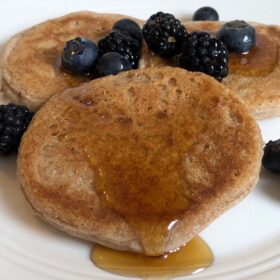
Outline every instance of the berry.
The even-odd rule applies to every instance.
[[[98,42],[98,46],[102,53],[102,54],[110,52],[116,52],[126,57],[130,62],[132,66],[132,68],[137,68],[140,55],[140,46],[137,40],[132,38],[127,32],[119,30],[113,30],[110,34],[102,39]]]
[[[129,70],[133,67],[132,66],[128,59],[120,54],[116,52],[108,52],[103,55],[100,59],[97,66],[97,72],[99,76],[115,75],[116,74],[120,72]]]
[[[206,6],[199,9],[194,13],[192,20],[195,21],[217,21],[219,20],[219,16],[217,12],[214,8]]]
[[[136,22],[130,19],[125,18],[118,21],[114,24],[112,29],[115,30],[119,30],[127,32],[130,36],[138,41],[141,46],[143,38],[141,27],[140,29],[140,27]]]
[[[143,28],[143,36],[149,48],[156,53],[162,56],[169,57],[173,56],[181,52],[181,43],[184,36],[186,36],[187,32],[185,28],[178,19],[177,19],[172,15],[167,13],[159,12],[150,17],[144,25]]]
[[[209,33],[203,32],[193,32],[187,37],[183,43],[183,51],[179,58],[180,66],[188,70],[193,71],[198,71],[203,72],[211,76],[215,77],[218,81],[222,81],[223,78],[227,76],[228,72],[228,53],[226,48],[222,42],[215,38],[211,37]]]
[[[280,139],[275,141],[270,141],[265,145],[264,149],[264,153],[262,161],[263,166],[267,169],[271,171],[276,173],[280,173]]]
[[[217,36],[221,41],[223,41],[227,48],[229,52],[243,53],[247,52],[255,45],[256,41],[256,33],[254,28],[246,22],[244,21],[236,20],[224,24],[220,30],[218,31]]]
[[[26,107],[12,104],[8,104],[6,105],[0,105],[0,155],[4,155],[17,150],[22,136],[33,116],[33,113],[29,111]]]
[[[99,55],[98,49],[95,43],[85,38],[78,37],[74,39],[67,42],[64,48],[62,55],[62,67],[70,72],[74,74],[91,74],[93,71],[97,63]]]

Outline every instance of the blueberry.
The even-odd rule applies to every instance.
[[[255,45],[256,41],[256,33],[254,28],[246,22],[244,21],[239,20],[235,20],[235,21],[228,22],[224,24],[220,30],[218,31],[217,36],[221,41],[223,41],[227,48],[229,52],[243,53],[247,52]]]
[[[267,169],[271,171],[276,173],[280,173],[280,138],[279,140],[273,141],[269,141],[264,148],[264,153],[262,161],[263,166]]]
[[[210,7],[203,7],[199,9],[194,13],[192,20],[195,21],[217,21],[219,20],[219,16],[217,12],[214,8]]]
[[[67,42],[64,48],[62,55],[62,67],[70,72],[74,74],[88,74],[92,73],[97,63],[99,56],[99,51],[95,43],[85,38],[78,37],[74,39]]]
[[[131,63],[129,62],[127,58],[116,52],[108,52],[103,55],[99,60],[98,64],[97,65],[97,73],[101,76],[114,75],[120,72],[125,71],[132,69]]]
[[[141,45],[143,38],[142,31],[139,25],[134,21],[130,19],[125,18],[118,21],[114,24],[112,29],[114,30],[118,30],[125,31],[132,37],[138,41]]]

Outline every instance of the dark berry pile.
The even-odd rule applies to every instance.
[[[273,172],[278,173],[280,174],[280,138],[279,140],[273,141],[269,141],[264,148],[264,153],[262,161],[263,166],[267,169]]]
[[[180,66],[188,70],[193,71],[198,71],[203,72],[209,75],[215,77],[219,82],[228,75],[228,52],[224,44],[219,40],[210,36],[210,34],[203,32],[194,32],[190,34],[185,40],[182,47],[182,53],[179,58]]]
[[[147,20],[142,29],[136,22],[128,18],[124,18],[118,21],[113,25],[110,33],[99,41],[97,45],[88,39],[78,37],[67,42],[62,55],[62,66],[71,73],[86,74],[95,77],[110,75],[114,75],[120,72],[138,68],[143,38],[148,46],[154,53],[166,58],[171,58],[177,65],[190,71],[196,71],[205,73],[221,81],[228,75],[228,66],[229,58],[228,51],[233,52],[247,52],[255,45],[255,29],[244,21],[236,21],[225,23],[219,31],[217,29],[217,39],[204,32],[195,32],[188,34],[187,30],[175,16],[171,14],[162,12],[157,12]],[[202,7],[195,12],[193,16],[193,20],[218,20],[219,16],[216,10],[211,7]]]
[[[110,52],[116,52],[122,55],[127,58],[130,62],[132,66],[132,68],[137,68],[140,55],[140,46],[138,40],[135,39],[130,36],[126,31],[118,30],[113,30],[111,33],[99,41],[98,46],[102,53],[102,54]]]
[[[72,74],[86,75],[89,77],[103,76],[110,75],[115,75],[120,72],[129,70],[132,68],[138,68],[138,64],[140,56],[140,51],[142,44],[143,37],[142,36],[142,31],[139,25],[131,19],[121,19],[114,24],[110,33],[98,42],[98,48],[94,42],[87,38],[78,37],[67,42],[63,50],[61,58],[62,70],[66,72],[70,72]]]
[[[33,113],[29,111],[26,107],[12,104],[8,104],[6,105],[0,105],[0,154],[3,155],[7,154],[13,151],[17,151],[21,138],[23,134],[30,122],[33,116]]]
[[[143,28],[143,36],[149,48],[153,51],[158,54],[166,57],[170,57],[180,53],[181,51],[181,44],[184,37],[187,32],[185,28],[178,19],[177,19],[172,15],[167,13],[159,12],[150,17],[144,25]]]

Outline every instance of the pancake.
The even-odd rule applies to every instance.
[[[280,38],[280,30],[279,26],[271,25],[266,25],[258,23],[251,23],[255,28],[257,36],[256,46],[246,55],[230,55],[229,74],[223,81],[223,84],[236,93],[245,103],[254,116],[258,119],[270,118],[271,117],[280,116],[280,91],[278,85],[278,81],[280,77],[280,58],[279,54]],[[189,27],[190,30],[206,30],[214,33],[224,24],[220,22],[186,22],[185,25]]]
[[[77,12],[42,23],[18,34],[10,40],[6,47],[3,59],[2,70],[2,89],[14,102],[25,105],[33,111],[37,110],[52,96],[68,88],[74,87],[88,80],[61,73],[60,68],[60,55],[66,41],[79,36],[85,36],[96,42],[110,32],[113,25],[119,19],[127,16],[107,14],[99,14],[91,12]],[[254,116],[258,119],[280,116],[280,92],[278,86],[278,80],[280,76],[279,57],[280,30],[278,26],[264,25],[256,23],[254,25],[257,31],[257,46],[250,56],[238,56],[234,63],[230,63],[229,76],[222,82],[237,94],[246,104]],[[148,67],[173,66],[173,62],[153,54],[144,43],[140,64],[142,68]],[[191,21],[183,23],[189,31],[200,30],[216,32],[222,24],[221,22],[201,22]],[[140,25],[143,21],[135,19]]]
[[[61,62],[61,54],[66,42],[78,36],[86,37],[96,42],[101,38],[107,35],[110,31],[114,22],[124,17],[119,15],[98,14],[91,12],[76,12],[57,19],[53,19],[40,24],[16,35],[7,43],[2,60],[2,87],[4,92],[16,103],[26,105],[31,111],[36,111],[53,95],[64,90],[78,85],[86,81],[86,79],[66,74],[60,70]]]
[[[54,96],[37,112],[22,139],[18,157],[18,173],[21,186],[27,200],[36,214],[54,226],[68,233],[115,249],[139,252],[151,256],[157,256],[180,247],[195,236],[221,214],[245,197],[255,185],[258,179],[262,155],[262,140],[258,126],[243,102],[224,86],[205,74],[189,72],[176,67],[160,67],[134,70],[95,80]]]
[[[280,91],[278,85],[278,81],[280,77],[280,58],[279,54],[280,38],[280,30],[279,26],[270,25],[266,25],[258,23],[252,23],[256,30],[257,38],[256,46],[247,54],[242,55],[230,54],[229,75],[221,82],[239,96],[244,102],[256,119],[263,119],[273,117],[280,116]],[[196,31],[206,31],[214,35],[224,23],[215,21],[187,21],[183,23],[189,32]],[[174,62],[163,59],[156,55],[151,55],[150,50],[144,49],[145,54],[144,59],[141,64],[141,68],[150,67],[160,67],[166,65],[174,66]]]
[[[2,78],[3,90],[14,102],[25,105],[34,111],[38,110],[50,97],[68,88],[74,87],[88,80],[65,74],[60,71],[60,57],[65,42],[77,36],[85,36],[96,42],[110,32],[113,25],[119,19],[127,16],[107,14],[99,14],[91,12],[77,12],[42,23],[18,34],[7,43],[2,65]],[[280,115],[280,92],[278,86],[278,80],[280,76],[279,57],[280,30],[278,26],[264,25],[255,22],[258,40],[256,49],[251,52],[255,55],[236,57],[235,64],[231,63],[229,76],[224,79],[223,83],[241,97],[256,118],[261,119]],[[173,62],[153,54],[144,43],[140,64],[142,68],[148,67],[173,66]],[[188,31],[197,30],[204,30],[212,32],[216,32],[222,24],[221,22],[197,22],[191,21],[184,23]],[[143,21],[135,19],[140,25]]]

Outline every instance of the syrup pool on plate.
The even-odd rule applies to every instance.
[[[97,267],[109,272],[120,275],[134,277],[140,277],[146,279],[168,279],[179,276],[197,273],[212,265],[214,259],[212,251],[208,246],[201,238],[197,236],[178,250],[174,252],[165,254],[159,257],[150,257],[140,254],[128,252],[118,251],[98,245],[94,245],[91,256],[94,263]]]

